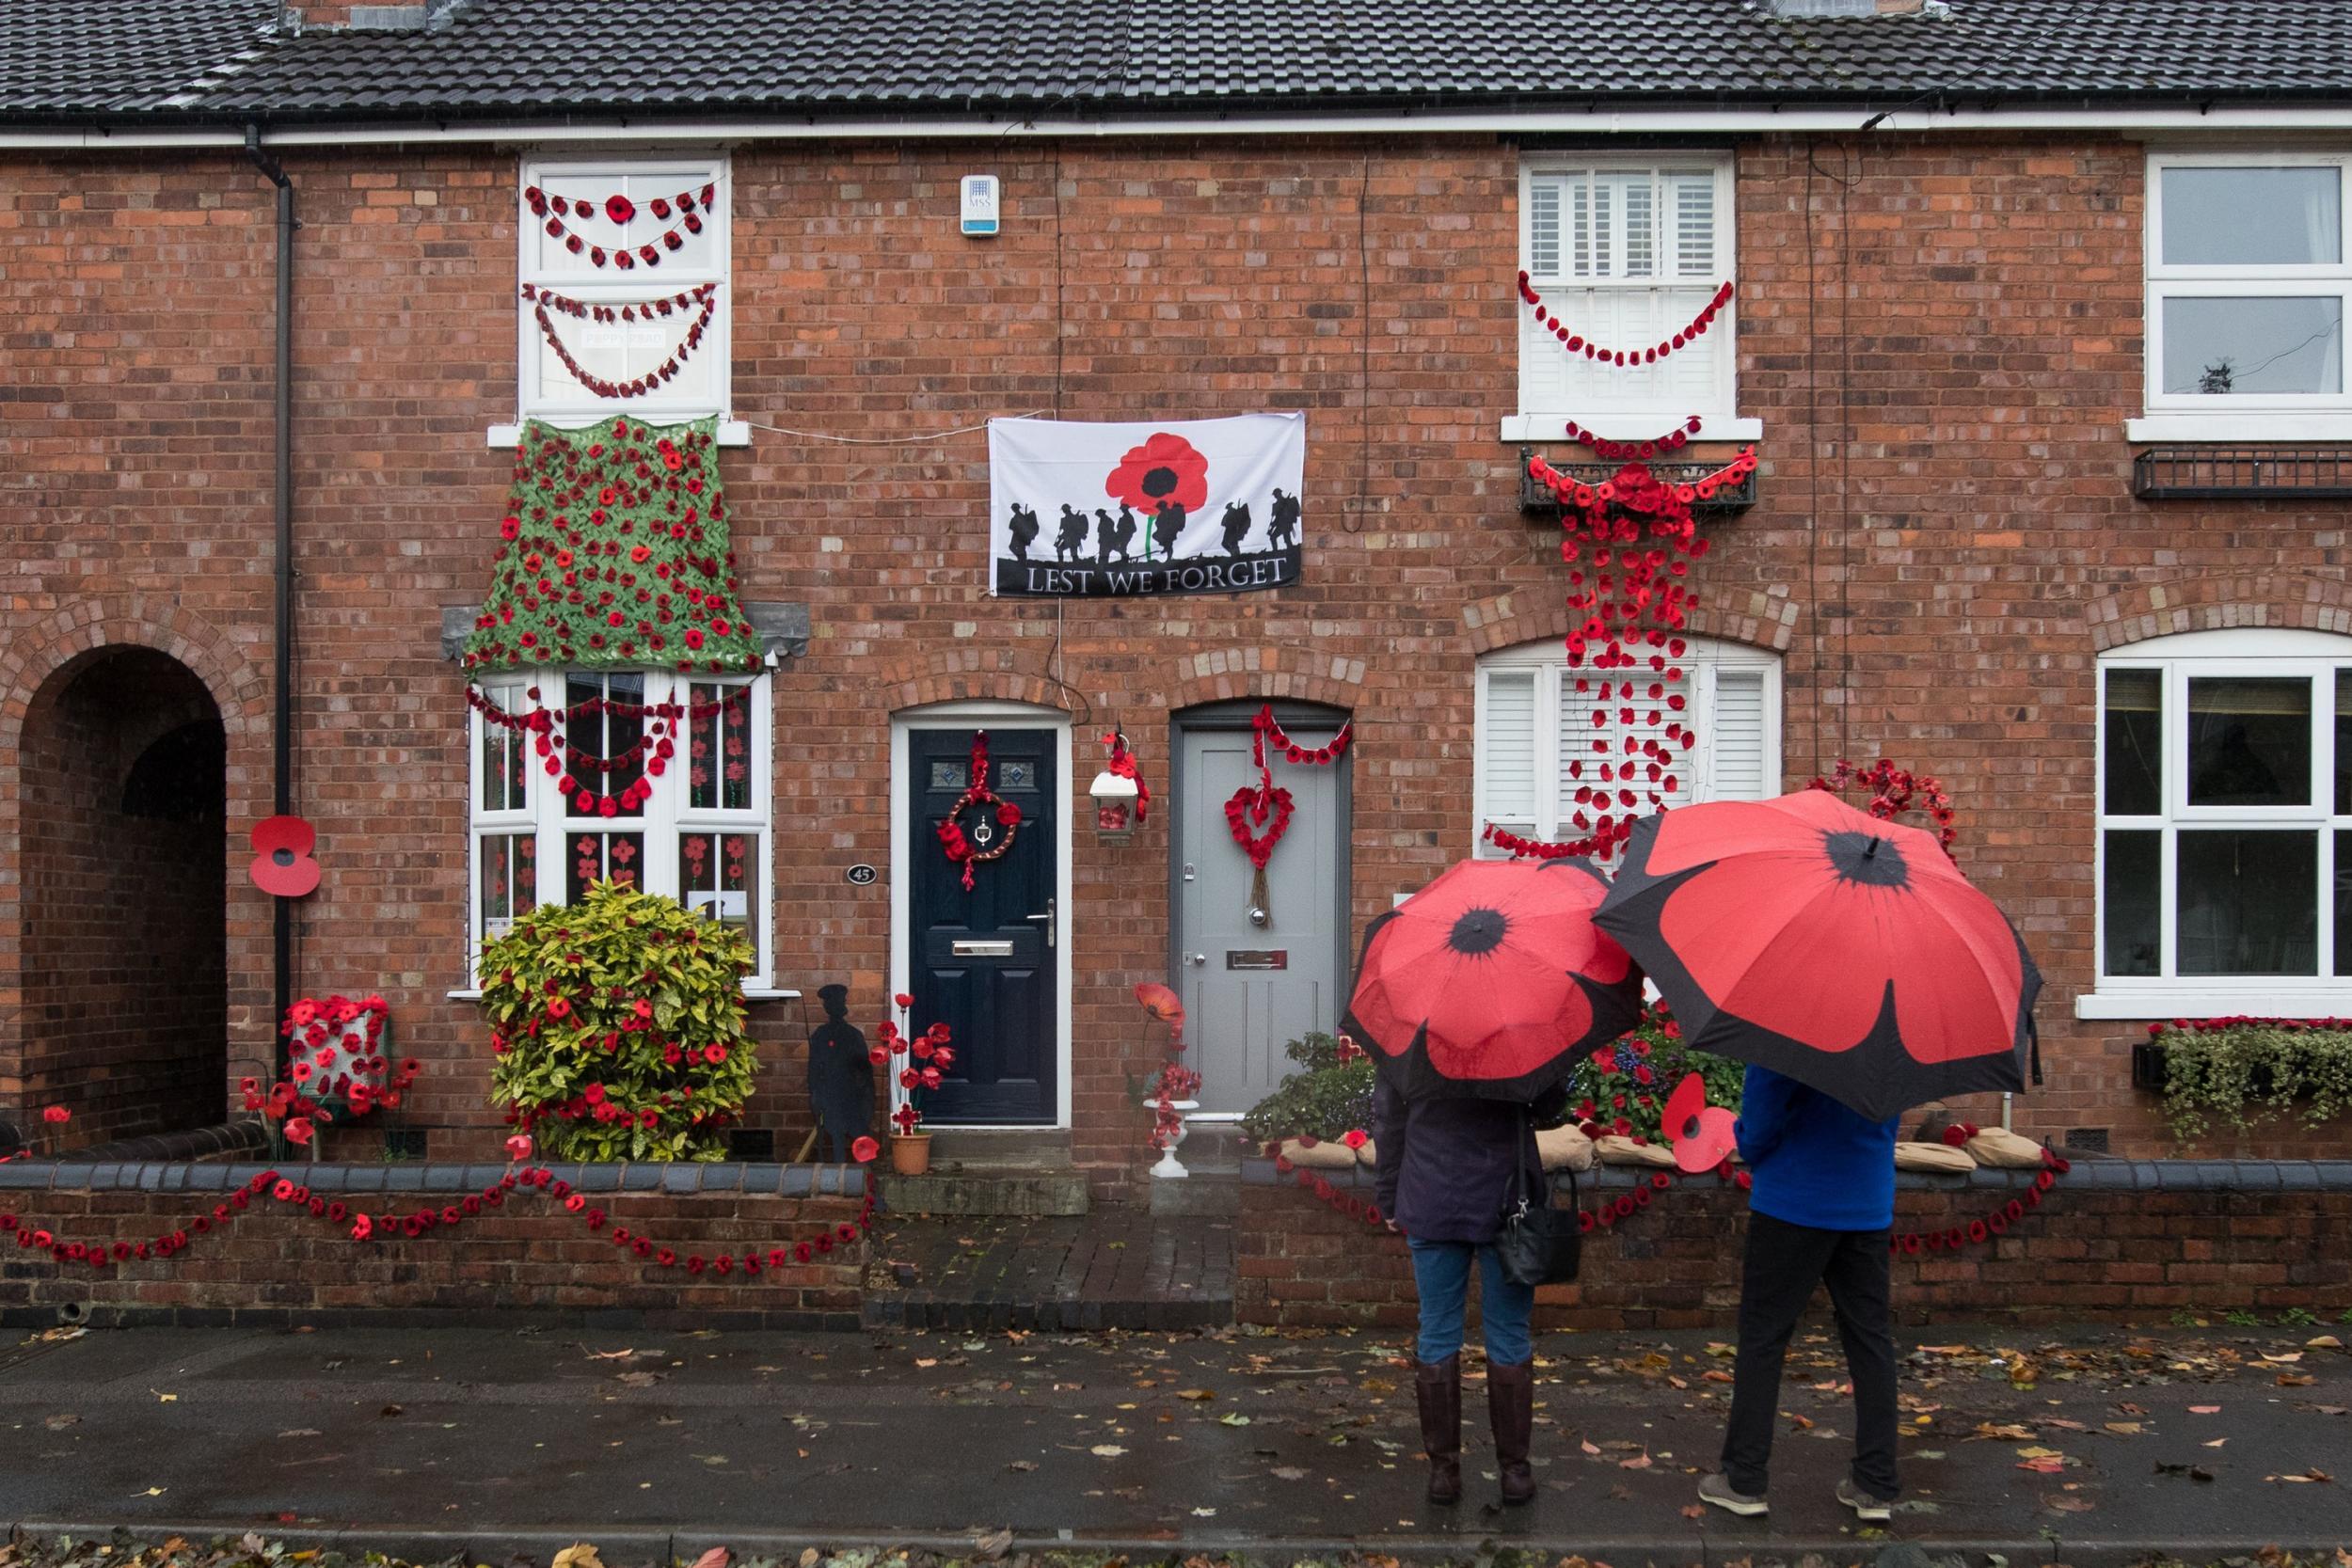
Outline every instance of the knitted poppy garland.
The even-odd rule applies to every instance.
[[[517,448],[514,484],[500,528],[502,546],[490,588],[462,657],[472,673],[556,664],[572,669],[674,669],[680,673],[755,671],[762,663],[759,641],[743,611],[716,460],[715,420],[660,428],[623,417],[574,431],[529,422]]]

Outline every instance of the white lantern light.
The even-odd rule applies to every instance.
[[[1098,773],[1091,784],[1089,792],[1097,811],[1096,824],[1099,837],[1110,843],[1131,838],[1136,829],[1136,812],[1139,792],[1136,781],[1105,768]]]

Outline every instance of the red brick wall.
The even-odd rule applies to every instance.
[[[1893,1300],[1899,1322],[2164,1322],[2180,1309],[2211,1316],[2243,1308],[2271,1314],[2299,1307],[2332,1318],[2352,1306],[2352,1195],[2344,1192],[2148,1192],[2071,1189],[2063,1183],[2005,1236],[1961,1250],[1895,1258]],[[1670,1190],[1615,1228],[1587,1234],[1579,1282],[1538,1291],[1538,1326],[1581,1329],[1725,1327],[1736,1321],[1746,1199],[1735,1191],[1700,1182]],[[1410,1326],[1418,1319],[1409,1263],[1403,1240],[1368,1230],[1288,1183],[1245,1187],[1236,1238],[1237,1313],[1241,1323],[1292,1326]],[[1944,1229],[1986,1216],[2007,1194],[1976,1189],[1899,1193],[1897,1230]]]
[[[1069,705],[1047,667],[1140,742],[1147,777],[1166,780],[1169,708],[1223,695],[1309,695],[1354,708],[1355,911],[1359,922],[1469,849],[1472,661],[1482,647],[1558,631],[1564,582],[1549,531],[1518,515],[1515,452],[1496,433],[1514,405],[1517,150],[1478,137],[747,147],[735,155],[735,406],[759,424],[906,442],[851,447],[766,430],[723,457],[747,597],[810,602],[812,649],[776,680],[779,980],[850,983],[860,1021],[874,1017],[887,967],[887,891],[841,881],[852,861],[888,867],[887,733],[892,706],[966,694]],[[2029,1131],[2111,1126],[2119,1148],[2152,1147],[2158,1124],[2126,1082],[2131,1026],[2070,1021],[2090,966],[2093,657],[2106,641],[2153,630],[2158,598],[2182,623],[2313,624],[2342,604],[2342,508],[2135,502],[2122,422],[2140,404],[2142,151],[2122,141],[1886,136],[1851,152],[1766,137],[1739,150],[1741,410],[1764,420],[1760,505],[1723,525],[1698,575],[1702,630],[1786,647],[1785,761],[1795,781],[1848,752],[1939,771],[1961,804],[1963,862],[2024,927],[2044,971],[2048,1089],[2020,1105]],[[462,982],[462,687],[435,648],[438,606],[479,598],[509,461],[481,433],[514,415],[516,163],[503,153],[361,150],[290,153],[304,224],[296,293],[300,804],[320,827],[326,884],[300,910],[301,990],[382,989],[403,1044],[430,1064],[410,1108],[444,1154],[494,1148],[479,1022],[445,992]],[[265,184],[235,160],[148,153],[12,162],[0,328],[14,383],[6,489],[24,525],[6,547],[16,593],[0,613],[0,768],[27,693],[64,653],[100,634],[185,646],[230,724],[231,846],[266,805],[268,582],[269,210]],[[982,438],[931,436],[1003,412],[1055,408],[1071,417],[1203,416],[1272,407],[1310,410],[1308,581],[1281,594],[1054,608],[985,597]],[[1158,818],[1126,846],[1076,845],[1074,1103],[1078,1157],[1107,1180],[1140,1168],[1144,1123],[1122,1091],[1150,1057],[1129,989],[1165,976],[1167,829]],[[229,1016],[239,1053],[267,1046],[267,900],[232,877]],[[799,1124],[803,1020],[771,1005],[754,1011],[769,1059],[754,1124]],[[984,166],[1004,180],[1005,233],[984,244],[953,233],[956,177]],[[20,984],[0,956],[0,1076],[22,1047]],[[0,815],[0,955],[12,941],[15,817]]]
[[[436,1320],[624,1314],[645,1323],[738,1321],[744,1326],[854,1328],[864,1243],[752,1275],[668,1268],[640,1259],[545,1199],[513,1193],[501,1208],[412,1240],[353,1242],[342,1226],[257,1197],[229,1224],[192,1237],[186,1250],[168,1259],[131,1259],[96,1269],[19,1244],[17,1231],[41,1227],[63,1243],[150,1243],[212,1213],[225,1193],[0,1192],[0,1211],[16,1221],[0,1239],[0,1323],[54,1323],[60,1307],[86,1307],[94,1323],[329,1322],[341,1315]],[[793,1245],[858,1216],[858,1200],[722,1194],[593,1194],[617,1226],[687,1257]],[[334,1195],[353,1206],[402,1214],[459,1200],[456,1194]]]

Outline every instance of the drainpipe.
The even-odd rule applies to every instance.
[[[245,150],[249,161],[276,186],[275,434],[274,508],[274,812],[282,816],[294,812],[293,769],[294,691],[293,681],[293,506],[291,400],[294,235],[296,228],[292,182],[277,160],[262,149],[258,126],[246,126]],[[293,1000],[293,903],[288,898],[274,898],[274,1032]]]

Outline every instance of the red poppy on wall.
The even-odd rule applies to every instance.
[[[1107,479],[1105,489],[1110,498],[1150,515],[1172,499],[1188,513],[1198,512],[1207,505],[1207,459],[1181,436],[1163,432],[1151,436],[1143,445],[1131,449]]]
[[[279,897],[301,897],[316,890],[321,874],[318,863],[311,857],[316,836],[310,825],[299,816],[280,815],[262,819],[253,829],[249,839],[256,854],[249,870],[254,882],[265,892]]]
[[[633,218],[636,210],[633,203],[625,196],[616,194],[608,198],[604,205],[607,217],[616,225],[626,225]]]

